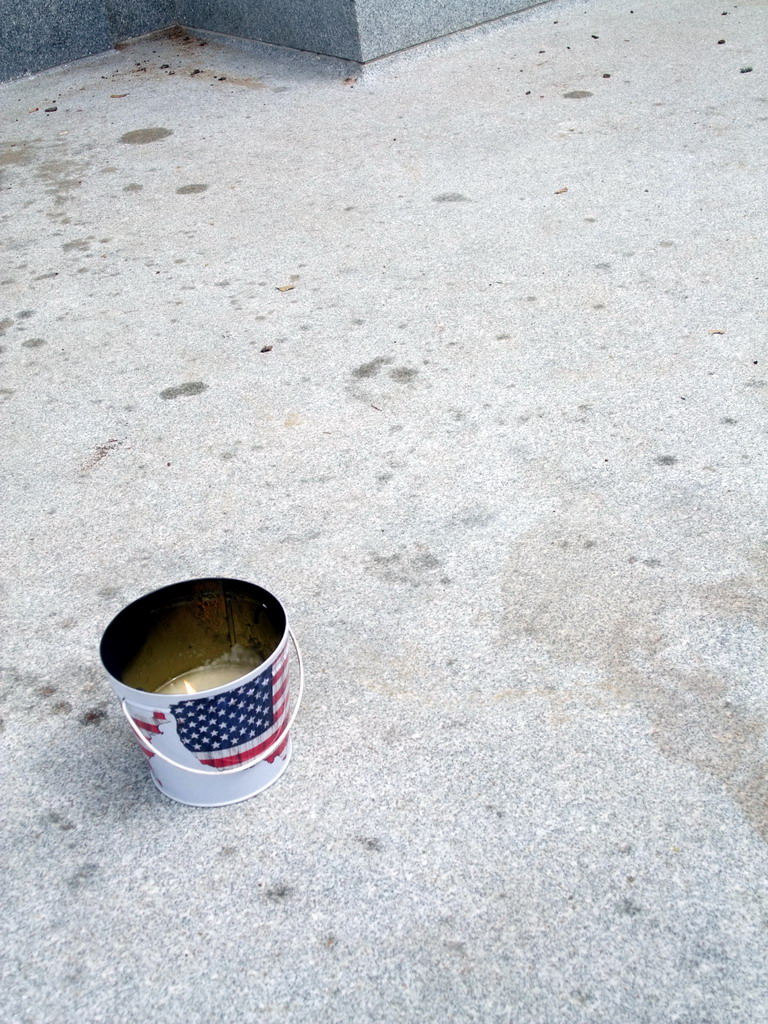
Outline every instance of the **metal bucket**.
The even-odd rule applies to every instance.
[[[300,705],[304,680],[302,658],[282,604],[268,591],[252,583],[226,578],[207,578],[173,584],[139,598],[120,612],[105,629],[100,648],[101,658],[130,727],[148,758],[152,779],[164,795],[193,806],[219,806],[245,800],[272,785],[286,769],[291,756],[290,730]],[[293,709],[289,709],[288,638],[293,644],[299,668],[299,689]]]

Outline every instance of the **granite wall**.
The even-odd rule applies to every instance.
[[[200,29],[302,49],[362,62],[472,25],[534,6],[543,0],[0,0],[0,80],[13,78],[110,49],[118,41],[180,24],[192,31]]]
[[[508,14],[535,6],[545,0],[355,0],[361,59],[367,61],[403,48]]]

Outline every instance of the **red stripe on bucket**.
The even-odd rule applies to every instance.
[[[284,741],[277,749],[274,753],[265,759],[268,763],[272,764],[276,757],[282,757],[286,749],[289,737],[287,735]]]
[[[158,725],[152,723],[148,723],[135,718],[133,720],[139,728],[146,732],[154,734],[160,734],[161,730]]]

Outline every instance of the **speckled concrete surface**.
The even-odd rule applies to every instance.
[[[151,42],[1,88],[3,504],[3,989],[5,1022],[410,1022],[763,1024],[767,1019],[766,588],[765,142],[768,96],[762,38],[765,3],[563,2],[371,66],[353,82],[347,65],[254,48],[250,54],[192,42]],[[283,599],[304,649],[309,680],[289,771],[269,793],[232,808],[194,811],[156,793],[97,662],[101,629],[128,600],[174,579],[218,573],[258,580]]]

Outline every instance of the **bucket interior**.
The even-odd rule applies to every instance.
[[[154,692],[171,678],[220,660],[231,660],[242,666],[244,675],[264,662],[278,649],[287,625],[285,613],[279,601],[267,591],[257,585],[233,579],[211,578],[178,583],[146,595],[127,607],[114,618],[102,637],[101,655],[105,668],[115,679],[135,689]]]

